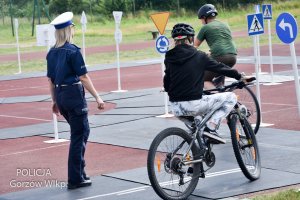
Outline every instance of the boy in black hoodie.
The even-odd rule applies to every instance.
[[[176,46],[167,52],[165,58],[165,65],[164,88],[166,92],[168,92],[170,104],[174,115],[177,116],[194,116],[198,118],[212,110],[216,110],[207,125],[208,129],[202,134],[217,143],[225,143],[226,141],[218,135],[215,129],[217,128],[223,118],[227,116],[237,102],[237,99],[235,94],[231,92],[227,92],[210,95],[202,95],[204,83],[204,72],[207,70],[240,80],[241,79],[246,82],[249,77],[245,77],[236,70],[222,63],[215,61],[203,52],[197,50],[193,45],[194,37],[195,33],[193,27],[187,24],[179,23],[174,26],[171,34]]]

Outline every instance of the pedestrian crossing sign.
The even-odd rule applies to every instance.
[[[272,5],[270,4],[265,4],[267,5],[262,5],[263,15],[264,19],[272,19]]]
[[[252,14],[247,16],[248,26],[248,34],[249,36],[253,35],[262,34],[264,33],[263,14],[261,13],[255,13],[257,14]]]

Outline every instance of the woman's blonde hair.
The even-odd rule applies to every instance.
[[[72,29],[72,25],[68,26],[64,28],[60,29],[56,29],[55,32],[56,44],[55,42],[54,48],[57,48],[62,46],[67,42],[72,43],[73,41],[73,37],[74,33]]]

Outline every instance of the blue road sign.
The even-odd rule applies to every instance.
[[[262,13],[258,13],[256,14],[252,14],[247,16],[248,26],[248,34],[249,36],[253,35],[262,34],[264,33],[264,28],[263,17]]]
[[[282,42],[288,44],[292,43],[295,39],[296,39],[298,30],[297,23],[295,19],[291,14],[287,13],[281,13],[278,17],[276,21],[276,31],[277,35]]]
[[[167,37],[163,35],[162,35],[158,37],[156,41],[156,50],[160,53],[162,54],[167,52],[169,48],[169,41]]]
[[[262,5],[262,10],[264,19],[272,19],[272,5],[270,4],[265,4],[267,5]]]

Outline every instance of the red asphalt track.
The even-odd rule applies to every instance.
[[[10,181],[17,178],[17,181],[46,179],[50,177],[36,177],[17,176],[17,168],[26,169],[32,169],[42,168],[51,170],[51,179],[55,179],[65,181],[67,177],[67,165],[68,143],[52,144],[42,143],[47,138],[35,136],[31,137],[14,139],[0,140],[1,170],[0,177],[1,181],[0,188],[0,194],[14,191],[23,190],[29,188],[15,188],[10,186]],[[274,124],[273,128],[292,130],[300,131],[300,118],[298,114],[294,80],[280,85],[270,86],[261,86],[261,96],[262,104],[263,122]],[[109,145],[93,143],[89,143],[87,149],[86,155],[87,163],[87,171],[91,176],[98,175],[105,173],[114,172],[146,166],[146,151]],[[46,102],[31,102],[29,103],[5,104],[0,104],[0,110],[2,111],[0,115],[0,128],[17,127],[44,122],[53,118],[50,109],[50,103]],[[133,90],[158,87],[162,87],[161,68],[160,64],[137,67],[121,68],[121,73],[122,89]],[[48,95],[48,83],[45,77],[31,78],[17,80],[1,81],[0,98],[40,95]],[[117,89],[117,69],[109,69],[89,73],[97,90],[104,93]],[[289,46],[279,45],[274,50],[273,55],[280,56],[288,55]],[[254,73],[254,66],[247,64],[239,64],[236,68],[249,74]],[[292,70],[292,66],[288,65],[274,65],[274,71],[281,71]],[[95,109],[96,103],[92,102],[88,104],[91,110],[90,114],[94,114],[100,112]],[[252,49],[240,50],[240,55],[252,54]],[[262,55],[268,55],[268,47],[261,47]],[[262,71],[269,71],[269,65],[262,65]],[[106,109],[113,109],[115,104],[108,104]],[[300,54],[300,46],[298,43],[296,47],[298,55]],[[33,118],[31,119],[22,119],[22,117]]]

